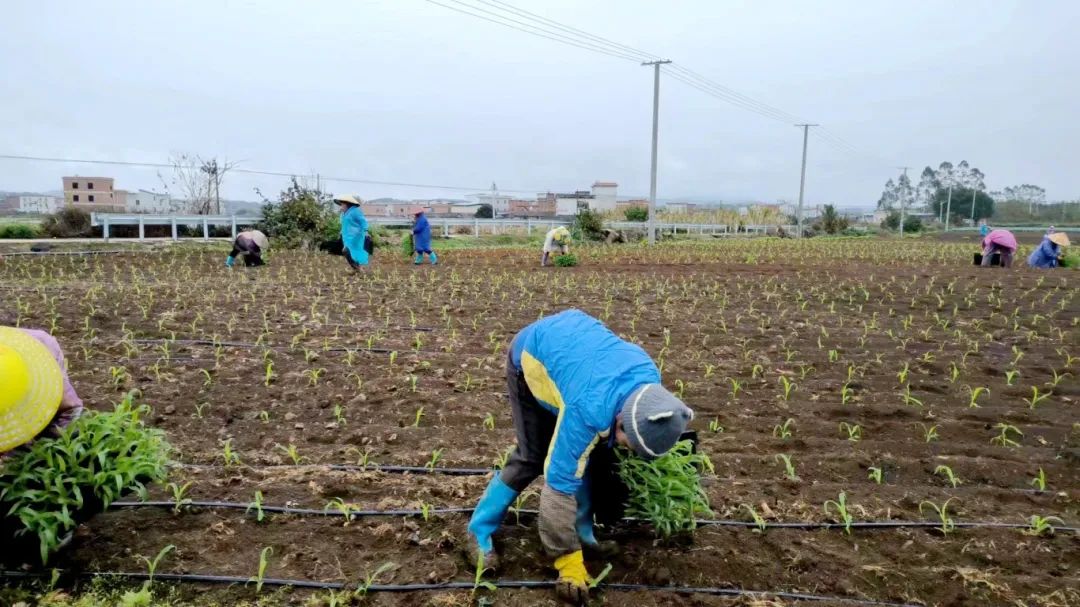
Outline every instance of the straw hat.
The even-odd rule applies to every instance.
[[[16,328],[0,326],[0,453],[13,449],[31,440],[47,427],[57,413],[63,394],[63,374],[59,365],[47,347],[28,334]]]
[[[1060,246],[1070,246],[1070,242],[1068,237],[1066,233],[1060,232],[1055,232],[1055,233],[1048,235],[1049,240]]]
[[[333,199],[335,203],[336,202],[341,203],[345,203],[351,205],[357,206],[361,205],[361,201],[352,195],[335,195]]]

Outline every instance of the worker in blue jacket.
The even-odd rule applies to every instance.
[[[693,411],[660,384],[660,372],[643,348],[620,339],[601,322],[578,310],[569,310],[537,321],[521,330],[512,342],[507,363],[507,381],[517,444],[502,471],[491,480],[467,527],[474,560],[482,555],[486,568],[499,567],[491,538],[515,498],[542,473],[546,481],[540,497],[539,534],[558,571],[557,594],[563,600],[577,605],[587,600],[589,579],[581,548],[598,548],[585,473],[593,448],[620,445],[645,458],[654,458],[673,448],[693,417]]]
[[[336,195],[333,200],[338,204],[341,215],[341,236],[344,246],[343,255],[350,266],[355,272],[368,265],[371,248],[371,241],[367,234],[368,223],[360,207],[360,201],[351,195]]]
[[[431,248],[432,237],[430,224],[423,211],[419,210],[414,213],[415,220],[412,230],[415,255],[414,264],[419,265],[423,262],[423,258],[426,253],[429,257],[432,265],[436,265],[438,260],[437,256]]]
[[[1047,234],[1039,245],[1031,254],[1028,259],[1029,266],[1036,268],[1041,268],[1046,269],[1058,267],[1060,264],[1060,259],[1062,255],[1062,248],[1071,245],[1066,233],[1056,231]]]

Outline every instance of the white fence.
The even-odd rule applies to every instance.
[[[92,217],[92,225],[102,227],[103,240],[110,241],[110,229],[116,226],[138,226],[138,240],[145,240],[145,226],[171,226],[171,236],[174,241],[179,239],[178,226],[200,226],[203,240],[210,240],[210,226],[229,226],[232,238],[236,237],[239,228],[254,225],[262,219],[259,215],[162,215],[94,213]],[[505,233],[509,228],[524,228],[530,236],[534,229],[546,231],[558,226],[570,226],[573,222],[567,219],[515,218],[482,219],[478,218],[443,218],[428,217],[433,230],[439,229],[444,236],[449,236],[454,228],[469,227],[473,235]],[[673,233],[727,235],[735,233],[730,225],[722,224],[703,224],[655,222],[656,229]],[[402,218],[369,216],[367,220],[372,225],[407,227],[411,225],[411,218]],[[645,222],[606,222],[605,226],[617,229],[646,229]],[[749,225],[738,228],[739,233],[764,235],[770,226],[760,225]],[[793,233],[795,226],[782,226],[789,233]]]

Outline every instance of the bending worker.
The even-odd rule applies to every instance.
[[[234,241],[233,248],[226,260],[225,266],[232,267],[237,256],[242,256],[246,267],[251,267],[265,265],[261,255],[269,250],[269,241],[265,234],[257,230],[248,230],[239,233]]]
[[[423,257],[425,254],[429,255],[431,264],[436,265],[438,260],[437,256],[431,248],[432,237],[430,224],[423,211],[420,210],[415,212],[414,217],[415,218],[412,230],[413,240],[413,246],[415,253],[414,265],[420,265],[423,261]]]
[[[601,549],[594,533],[586,468],[593,448],[620,445],[645,458],[654,458],[672,449],[693,417],[693,411],[661,385],[658,368],[642,348],[622,340],[599,321],[581,311],[569,310],[534,322],[519,332],[511,344],[507,365],[507,383],[517,445],[501,472],[491,480],[468,525],[473,562],[482,555],[486,568],[499,568],[492,537],[515,498],[540,474],[546,477],[540,500],[539,534],[560,575],[556,587],[559,598],[575,604],[587,601],[589,577],[584,564],[582,548]]]
[[[546,236],[543,247],[542,267],[547,265],[550,253],[557,252],[561,255],[565,255],[569,253],[569,245],[571,238],[570,230],[564,226],[559,226],[549,231]]]
[[[368,223],[360,207],[361,202],[352,195],[336,195],[333,200],[338,205],[341,216],[341,237],[344,246],[343,255],[351,268],[355,271],[367,266],[369,259],[369,255],[373,248],[367,232],[368,228]]]
[[[55,338],[43,331],[0,326],[0,459],[16,448],[27,445],[39,436],[57,436],[60,430],[82,414],[83,404],[68,379],[60,346]]]
[[[1063,248],[1069,246],[1070,242],[1067,235],[1061,232],[1051,231],[1044,238],[1040,244],[1031,254],[1028,259],[1029,266],[1036,268],[1042,268],[1046,269],[1060,266]]]
[[[992,255],[996,253],[1000,254],[1000,266],[1004,268],[1008,268],[1012,266],[1013,257],[1018,247],[1015,237],[1010,231],[1002,229],[993,229],[988,231],[982,241],[983,251],[982,266],[991,266]]]

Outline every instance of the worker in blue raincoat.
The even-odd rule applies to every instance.
[[[368,223],[360,207],[361,202],[352,195],[338,195],[334,197],[334,202],[338,204],[341,215],[341,238],[344,246],[343,255],[350,266],[355,272],[367,266],[372,249],[371,240],[367,233]]]
[[[1060,266],[1062,254],[1062,248],[1071,245],[1066,233],[1053,231],[1047,234],[1039,245],[1031,254],[1027,260],[1030,267],[1048,269]]]
[[[589,578],[581,549],[603,550],[595,537],[586,471],[592,451],[620,445],[645,458],[654,458],[672,449],[693,417],[693,411],[660,384],[660,373],[650,357],[641,347],[624,341],[596,319],[578,310],[569,310],[537,321],[518,332],[510,348],[507,364],[507,382],[517,445],[501,472],[491,480],[468,525],[472,563],[482,556],[486,569],[499,567],[492,537],[515,498],[542,473],[546,481],[540,497],[539,534],[560,575],[555,588],[560,599],[577,605],[587,601]]]
[[[412,230],[415,255],[414,264],[418,265],[422,264],[425,253],[430,257],[430,261],[432,265],[436,265],[438,261],[437,256],[431,248],[432,237],[430,224],[423,211],[419,210],[414,213],[414,224]]]

